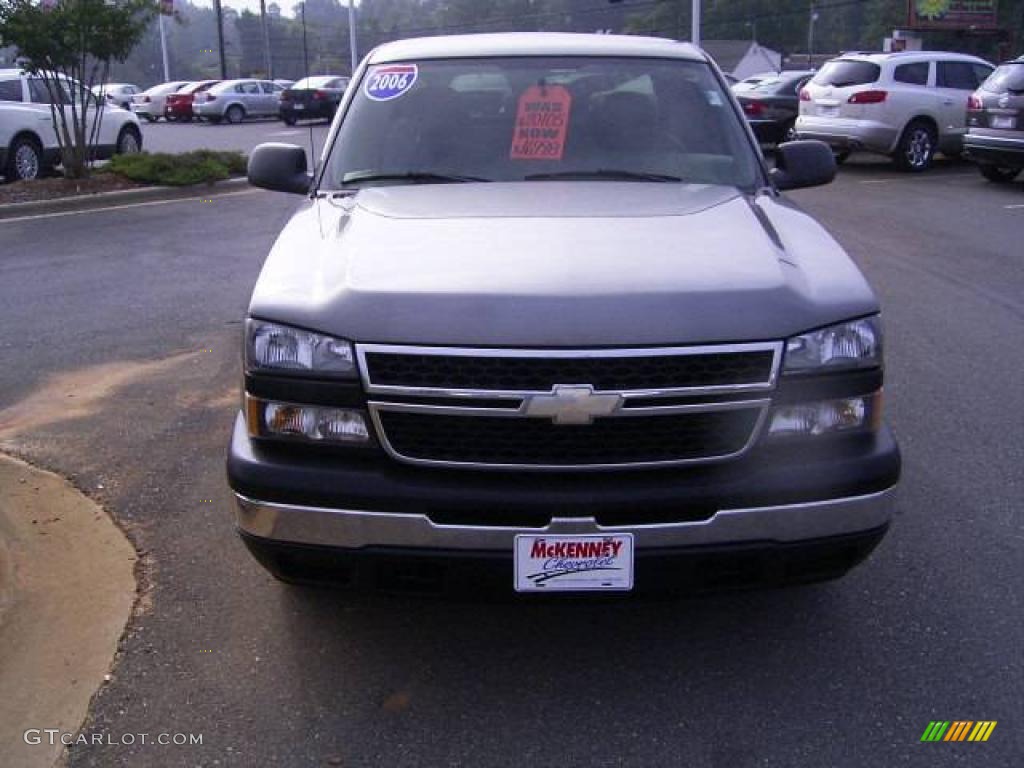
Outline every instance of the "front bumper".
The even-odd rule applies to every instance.
[[[277,542],[242,533],[242,540],[260,563],[277,577],[288,582],[329,583],[365,590],[430,593],[468,593],[512,596],[513,559],[511,552],[374,548],[350,550]],[[680,550],[646,549],[634,552],[634,592],[690,592],[809,583],[840,577],[868,556],[884,537],[887,526],[860,533],[786,543],[711,545]],[[531,600],[544,598],[536,593],[521,597]],[[578,599],[581,592],[563,593]],[[588,593],[592,597],[609,593]]]
[[[351,550],[397,547],[421,551],[510,552],[516,533],[584,533],[633,532],[637,550],[676,550],[726,544],[788,543],[873,531],[885,526],[892,516],[893,490],[900,473],[900,453],[887,426],[875,433],[823,445],[758,447],[743,458],[719,464],[681,468],[604,472],[582,476],[570,473],[477,472],[409,466],[384,457],[345,452],[305,452],[250,440],[240,414],[233,430],[227,465],[229,482],[238,499],[236,523],[243,534],[268,541]]]
[[[788,543],[860,533],[884,527],[891,521],[895,492],[893,488],[872,494],[788,505],[718,510],[708,519],[681,522],[632,525],[602,525],[582,510],[565,517],[556,517],[543,527],[523,527],[435,523],[427,515],[313,507],[256,501],[237,494],[236,523],[243,534],[276,541],[347,549],[400,548],[422,550],[439,550],[512,552],[515,536],[524,533],[550,535],[632,533],[637,551],[691,548],[725,544]]]
[[[797,119],[795,130],[799,138],[820,140],[841,151],[853,151],[862,150],[885,154],[889,154],[894,151],[899,138],[899,130],[893,126],[875,121],[834,117],[827,118],[801,114]]]

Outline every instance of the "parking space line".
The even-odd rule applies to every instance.
[[[1023,209],[1024,209],[1024,204],[1013,204],[1011,205],[1005,205],[1004,208],[1008,210]]]
[[[7,218],[0,218],[0,225],[4,224],[42,219],[106,212],[142,207],[199,201],[203,202],[205,198],[187,197],[181,197],[165,200],[160,200],[126,204],[116,206],[70,211],[64,211]],[[251,194],[260,191],[254,188],[216,195],[216,199]]]
[[[858,180],[858,184],[881,184],[904,181],[913,181],[914,183],[931,182],[948,182],[952,180],[963,180],[968,179],[975,180],[980,178],[978,174],[973,172],[962,172],[964,173],[934,174],[925,176],[917,175],[906,175],[902,176],[872,179],[866,179]]]

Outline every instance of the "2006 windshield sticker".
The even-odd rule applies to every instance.
[[[367,97],[376,101],[388,101],[400,97],[412,88],[418,77],[418,68],[416,64],[404,64],[377,67],[368,74],[365,82],[364,91]]]
[[[510,158],[514,160],[561,160],[563,156],[571,109],[571,94],[564,86],[533,85],[525,90],[519,99]]]

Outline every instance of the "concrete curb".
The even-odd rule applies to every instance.
[[[238,177],[219,182],[181,187],[156,186],[57,198],[45,200],[6,204],[0,207],[0,220],[19,217],[52,213],[98,209],[131,203],[164,200],[184,199],[219,195],[237,191],[246,188],[248,182],[246,177]]]
[[[24,739],[26,730],[50,728],[73,734],[81,728],[94,693],[109,679],[110,668],[136,599],[136,553],[130,542],[103,509],[60,477],[0,453],[0,537],[4,540],[7,604],[0,625],[0,691],[0,741],[3,745],[3,765],[25,768],[51,768],[62,753],[62,743],[52,743],[44,732],[37,743]]]

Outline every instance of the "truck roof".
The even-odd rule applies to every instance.
[[[694,61],[707,61],[706,55],[693,45],[664,38],[618,35],[537,32],[539,33],[498,33],[414,38],[386,43],[373,50],[368,58],[370,64],[415,60],[434,59],[516,56],[601,56],[655,58],[675,58]]]

